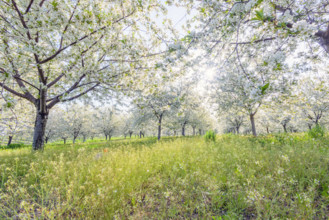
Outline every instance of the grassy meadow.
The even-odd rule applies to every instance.
[[[255,138],[247,136],[223,135],[217,136],[216,142],[206,141],[201,137],[165,138],[158,143],[155,138],[129,139],[116,139],[109,142],[99,141],[64,145],[60,143],[48,144],[43,152],[32,153],[30,148],[0,151],[0,219],[171,219],[286,219],[329,219],[329,137],[312,138],[306,134],[282,134]]]

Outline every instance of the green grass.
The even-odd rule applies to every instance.
[[[84,140],[80,138],[76,139],[75,143],[92,143],[105,142],[106,142],[110,140],[106,140],[105,137],[101,138],[102,137],[96,137],[92,139],[88,139],[84,142],[82,141]],[[50,141],[50,144],[63,144],[63,139],[56,139],[58,140]],[[123,137],[111,137],[111,139],[110,141],[120,140],[124,140],[125,138]],[[69,138],[66,140],[66,144],[73,144],[73,142],[72,138]],[[126,141],[127,140],[139,139],[139,137],[132,136],[130,139],[128,135],[128,137],[126,137]]]
[[[309,219],[327,219],[329,215],[329,137],[314,139],[305,134],[289,135],[280,135],[255,138],[247,136],[243,137],[231,135],[217,136],[216,142],[206,142],[202,137],[188,138],[166,138],[158,143],[154,137],[149,139],[117,140],[106,143],[90,143],[71,145],[50,144],[43,152],[31,153],[30,149],[4,150],[0,151],[0,219],[12,218],[61,219],[73,218],[78,219],[180,219],[184,218],[213,219],[268,219],[272,218]]]

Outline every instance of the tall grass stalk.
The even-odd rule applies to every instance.
[[[255,138],[224,135],[218,137],[217,141],[210,145],[200,138],[168,139],[157,143],[154,139],[143,141],[119,141],[114,145],[109,143],[92,147],[88,144],[47,147],[43,153],[31,153],[28,149],[6,150],[0,151],[0,219],[14,218],[57,219],[73,218],[78,219],[140,219],[155,218],[159,219],[198,218],[228,219],[251,218],[269,219],[274,218],[307,219],[317,218],[324,219],[329,216],[329,160],[328,139],[313,140],[307,135],[300,135],[279,137],[271,136]]]

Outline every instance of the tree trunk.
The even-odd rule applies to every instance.
[[[107,139],[107,135],[105,133],[106,141]]]
[[[193,130],[193,136],[195,136],[196,132],[195,134],[195,130],[196,126],[192,126]]]
[[[83,136],[83,144],[86,140],[86,136]]]
[[[315,125],[318,126],[319,124],[318,118],[315,122]]]
[[[66,138],[63,138],[64,144],[66,144]]]
[[[202,133],[201,134],[202,130],[200,128],[199,130],[199,134],[201,137]]]
[[[159,118],[158,127],[158,140],[162,139],[161,138],[161,129],[162,117],[162,113]]]
[[[237,126],[236,129],[236,133],[239,134],[239,126]]]
[[[8,146],[11,144],[13,136],[9,136],[8,142],[7,145]]]
[[[131,139],[133,132],[129,132],[130,138]]]
[[[182,136],[185,136],[185,129],[186,123],[185,121],[182,125]]]
[[[252,130],[252,134],[256,137],[257,136],[255,122],[254,118],[254,114],[250,114],[250,118]]]
[[[283,128],[285,133],[287,133],[286,123],[285,125],[284,123]]]
[[[47,113],[43,113],[38,110],[37,113],[35,123],[33,141],[33,150],[43,150],[44,147],[45,133],[47,121]]]
[[[271,133],[269,131],[269,127],[266,127],[267,133],[267,134]]]
[[[75,144],[75,142],[76,138],[74,136],[73,140],[73,144]]]
[[[111,135],[109,135],[109,142],[111,139]]]

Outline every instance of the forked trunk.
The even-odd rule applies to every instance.
[[[13,136],[9,136],[8,142],[7,145],[8,146],[11,144]]]
[[[320,117],[318,116],[316,116],[315,125],[318,126],[319,124]]]
[[[252,130],[252,134],[256,137],[257,136],[255,123],[254,114],[250,114],[250,118]]]
[[[33,150],[43,150],[44,146],[45,137],[45,133],[47,121],[47,113],[43,113],[40,111],[38,111],[36,117],[35,125],[34,129],[33,144]]]

